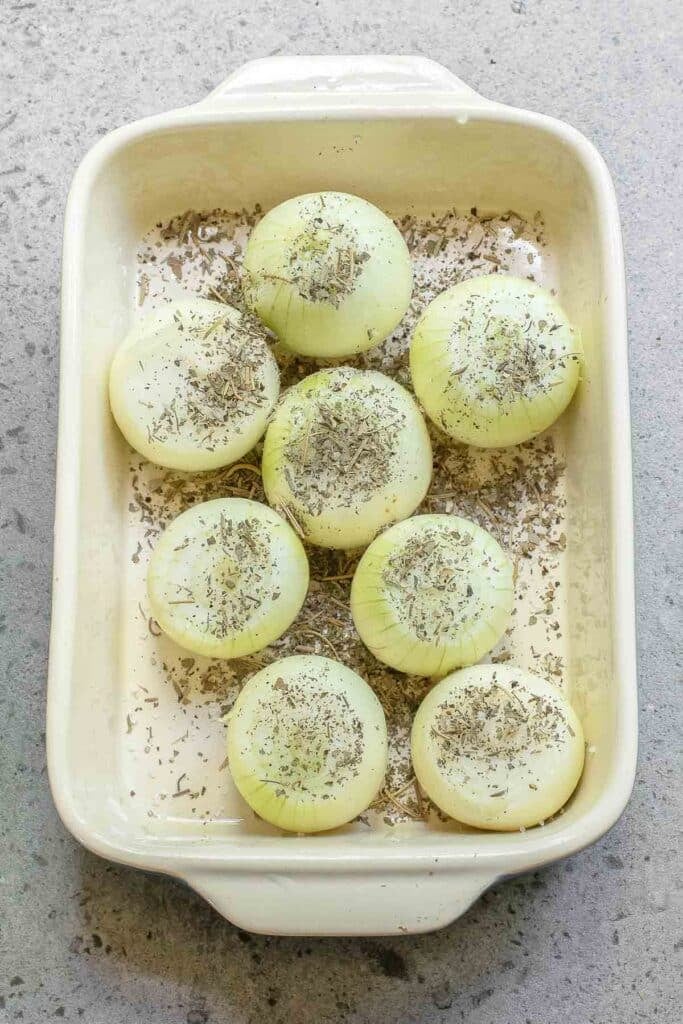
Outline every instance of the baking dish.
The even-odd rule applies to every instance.
[[[635,769],[637,733],[632,556],[631,477],[624,284],[620,231],[613,187],[601,157],[580,133],[555,120],[483,99],[444,68],[421,57],[274,57],[247,64],[200,103],[118,129],[96,144],[78,168],[68,202],[64,241],[59,443],[52,624],[48,692],[48,766],[53,795],[63,822],[82,843],[105,858],[181,877],[227,918],[246,929],[274,934],[391,934],[432,930],[453,920],[496,880],[563,858],[597,839],[617,820],[629,797]],[[572,697],[583,721],[590,753],[579,789],[564,813],[545,826],[519,834],[456,833],[420,824],[391,835],[353,830],[310,837],[282,837],[229,812],[220,828],[173,818],[153,829],[127,800],[131,780],[122,742],[121,692],[131,668],[126,656],[137,602],[125,564],[126,455],[109,413],[105,388],[112,351],[135,315],[135,245],[148,226],[187,208],[240,207],[259,202],[266,208],[291,195],[325,188],[359,193],[391,212],[469,207],[544,213],[562,301],[583,332],[587,378],[563,424],[567,453],[567,645]]]

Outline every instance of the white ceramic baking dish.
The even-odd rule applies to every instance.
[[[68,203],[64,243],[60,418],[52,628],[48,696],[48,762],[53,795],[64,823],[83,844],[104,857],[182,878],[232,921],[250,930],[279,934],[384,934],[431,930],[455,919],[490,885],[505,876],[534,869],[583,848],[610,829],[627,802],[635,771],[637,732],[632,559],[631,478],[624,286],[620,231],[613,187],[603,161],[585,137],[561,122],[485,100],[436,63],[412,57],[287,57],[254,61],[231,76],[203,102],[115,130],[88,153],[76,174]],[[583,719],[590,752],[579,790],[561,817],[523,834],[463,834],[419,824],[391,834],[353,830],[313,837],[285,837],[247,822],[232,806],[219,828],[173,818],[153,829],[126,798],[130,780],[122,750],[121,703],[136,595],[129,593],[124,521],[128,487],[125,448],[113,425],[106,399],[107,370],[114,348],[135,315],[135,247],[149,225],[184,209],[275,204],[291,194],[334,187],[363,195],[391,212],[471,207],[544,214],[562,300],[584,333],[587,378],[563,424],[567,454],[567,645],[572,697]]]

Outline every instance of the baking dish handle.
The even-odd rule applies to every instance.
[[[445,871],[437,869],[433,871],[391,871],[381,875],[365,873],[361,870],[322,872],[314,868],[300,872],[251,874],[208,869],[183,878],[223,916],[234,924],[248,931],[274,935],[327,936],[391,935],[418,933],[441,928],[461,916],[483,892],[498,879],[478,873]]]
[[[234,72],[199,104],[218,107],[237,101],[241,98],[271,97],[313,100],[320,100],[324,104],[351,96],[362,97],[371,94],[403,94],[446,93],[472,102],[487,102],[445,67],[435,61],[419,56],[384,55],[332,55],[328,56],[280,56],[257,59],[247,63]]]

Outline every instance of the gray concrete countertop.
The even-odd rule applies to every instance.
[[[578,2],[574,0],[288,0],[202,0],[44,0],[38,3],[5,0],[0,9],[0,278],[0,546],[2,687],[0,705],[0,1021],[84,1020],[90,1024],[323,1024],[398,1024],[466,1021],[472,1024],[670,1024],[679,1018],[681,927],[675,860],[680,804],[680,621],[675,615],[682,566],[674,548],[679,531],[681,349],[678,298],[680,191],[680,8],[676,0]],[[596,143],[612,169],[621,204],[629,278],[638,591],[641,749],[636,791],[621,821],[602,841],[569,861],[495,887],[458,922],[436,934],[387,940],[280,940],[247,936],[217,916],[198,896],[172,880],[111,865],[85,852],[62,827],[50,798],[45,769],[44,706],[49,616],[57,394],[60,248],[64,201],[81,155],[105,132],[128,121],[198,99],[244,60],[265,54],[389,52],[424,54],[444,63],[486,96],[568,120]]]

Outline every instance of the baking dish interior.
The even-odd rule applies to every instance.
[[[126,532],[129,452],[108,414],[107,371],[114,349],[136,315],[136,245],[154,223],[190,208],[270,206],[294,194],[329,188],[361,194],[395,216],[476,208],[493,213],[513,209],[526,218],[540,210],[546,223],[551,271],[566,309],[582,330],[586,354],[584,381],[560,427],[567,463],[565,637],[571,695],[584,724],[589,751],[582,783],[564,813],[542,829],[546,837],[577,826],[595,804],[616,767],[620,681],[614,677],[611,644],[614,611],[610,589],[609,474],[610,410],[603,381],[610,365],[610,338],[605,316],[605,268],[596,193],[582,155],[549,129],[497,119],[492,113],[466,117],[447,116],[377,119],[235,121],[227,118],[112,136],[88,157],[79,215],[72,214],[66,228],[75,233],[64,287],[71,289],[73,329],[65,343],[77,348],[81,380],[67,380],[68,402],[78,404],[82,445],[68,455],[78,466],[76,592],[72,615],[74,639],[71,679],[60,691],[64,772],[73,819],[80,823],[81,839],[95,836],[114,850],[181,852],[198,847],[289,850],[280,834],[255,820],[228,786],[221,821],[192,821],[170,813],[164,821],[149,818],[131,796],[135,788],[125,756],[126,721],[122,696],[136,669],[129,656],[140,595],[128,587],[130,554]],[[398,841],[428,851],[437,840],[436,829],[420,821],[387,832],[353,826],[325,836],[289,840],[308,850],[374,848]],[[444,828],[437,839],[468,849],[493,849],[507,837]],[[532,845],[540,830],[530,830],[517,842]]]

